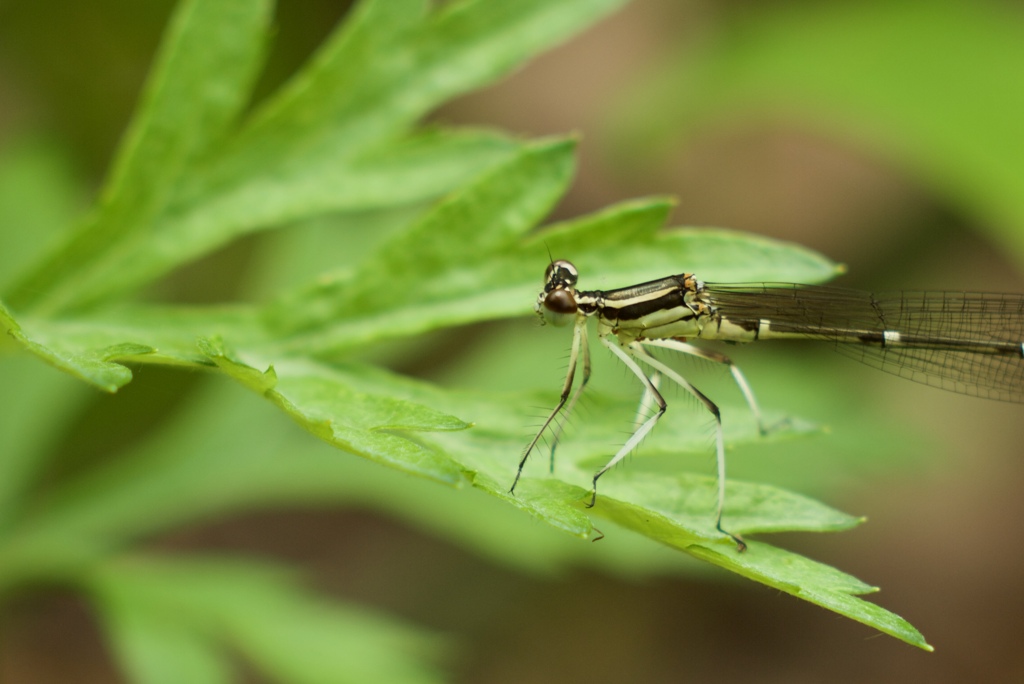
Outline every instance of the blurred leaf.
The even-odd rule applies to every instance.
[[[39,255],[44,246],[76,218],[80,200],[79,189],[64,152],[51,140],[42,136],[33,136],[5,143],[4,149],[0,153],[0,226],[6,227],[0,233],[0,287],[6,286],[11,278]]]
[[[854,2],[772,4],[770,10],[744,12],[705,50],[687,49],[679,64],[652,79],[624,103],[645,102],[643,107],[632,106],[622,116],[632,144],[664,147],[668,138],[692,135],[699,127],[739,124],[768,116],[790,119],[862,142],[935,187],[939,196],[952,199],[981,219],[981,223],[1024,261],[1024,143],[1019,123],[1024,117],[1024,92],[1017,85],[1018,74],[1024,71],[1024,20],[1016,8],[1003,3],[956,0],[874,0]]]
[[[433,10],[425,0],[373,0],[361,3],[310,64],[254,115],[228,151],[182,189],[182,203],[190,207],[199,204],[194,197],[218,190],[216,213],[247,212],[249,223],[261,223],[307,213],[379,205],[378,195],[390,203],[429,195],[408,191],[417,184],[437,185],[437,175],[455,163],[460,178],[489,164],[466,166],[480,142],[511,152],[514,148],[504,137],[480,132],[428,132],[410,139],[402,137],[413,122],[443,101],[495,79],[514,66],[621,4],[623,0],[571,0],[555,3],[532,0],[505,5],[474,0],[450,3]],[[418,163],[420,173],[405,179],[414,183],[397,184],[387,170],[403,169],[426,152],[431,156],[443,151],[449,159],[440,165]],[[365,192],[351,193],[346,186],[351,183]]]
[[[100,611],[107,637],[124,672],[134,684],[178,684],[185,682],[200,684],[230,684],[235,681],[227,654],[221,652],[202,634],[176,624],[165,614],[150,610],[145,604],[135,601],[136,597],[109,592]]]
[[[151,73],[138,112],[127,133],[95,211],[64,243],[16,285],[9,298],[16,308],[56,309],[80,299],[88,282],[104,282],[116,275],[118,263],[139,240],[152,239],[151,224],[161,215],[186,168],[221,139],[247,101],[249,91],[261,62],[271,7],[271,0],[188,0],[181,3],[164,40]]]
[[[427,652],[436,652],[439,640],[389,619],[309,595],[284,572],[267,564],[241,561],[174,561],[149,557],[106,563],[86,579],[116,640],[116,645],[128,670],[140,676],[140,682],[211,682],[234,681],[215,665],[227,649],[235,650],[275,680],[306,684],[383,681],[420,682],[442,681],[432,665],[427,665]]]
[[[231,411],[205,405],[184,423],[185,435],[179,439],[164,439],[158,434],[151,445],[53,489],[43,502],[36,502],[31,517],[9,532],[6,544],[0,548],[0,585],[15,583],[33,575],[63,576],[77,572],[80,566],[143,536],[220,512],[263,503],[328,499],[350,491],[344,460],[351,457],[336,452],[281,458],[295,448],[276,436],[279,426],[269,433],[260,430],[258,445],[237,443],[239,436],[255,430]],[[213,357],[232,376],[243,378],[243,384],[283,409],[294,420],[330,444],[397,469],[455,486],[465,481],[464,469],[441,450],[410,434],[419,430],[463,430],[468,424],[435,409],[381,393],[357,389],[345,375],[325,366],[291,364],[279,371],[264,373],[222,354]]]
[[[53,458],[54,444],[59,437],[53,428],[69,422],[90,390],[63,374],[56,373],[28,358],[0,358],[0,376],[7,391],[0,393],[0,434],[2,438],[2,476],[0,480],[0,534],[11,527],[49,459]]]
[[[143,169],[122,161],[115,169],[108,196],[133,200],[124,207],[112,201],[59,251],[19,284],[9,298],[15,308],[69,309],[96,302],[136,287],[245,233],[330,211],[350,211],[412,202],[434,196],[514,151],[518,145],[497,133],[432,131],[409,135],[412,123],[443,101],[489,81],[621,4],[623,0],[531,0],[510,4],[468,0],[434,8],[425,0],[367,0],[357,6],[309,65],[236,131],[227,131],[228,118],[245,99],[264,41],[265,3],[194,1],[180,12],[176,31],[168,40],[135,129],[138,133],[125,148]],[[179,140],[162,138],[164,121],[174,122]]]

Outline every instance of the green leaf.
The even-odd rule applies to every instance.
[[[853,577],[828,566],[809,560],[798,555],[754,541],[746,552],[741,554],[722,549],[691,545],[684,550],[699,558],[851,618],[926,651],[934,650],[915,628],[902,618],[875,604],[858,599],[858,595],[874,592],[878,589],[865,584]]]
[[[1024,141],[1018,131],[1024,114],[1024,94],[1016,85],[1016,75],[1024,69],[1024,22],[1016,11],[1000,4],[946,0],[935,2],[870,1],[772,6],[771,11],[747,12],[734,18],[728,29],[705,51],[688,50],[678,64],[655,77],[625,101],[632,104],[622,115],[631,145],[666,146],[666,138],[690,135],[700,127],[742,124],[764,116],[789,120],[852,140],[893,161],[978,218],[983,226],[1024,261]]]
[[[244,106],[261,60],[271,8],[270,0],[189,0],[180,5],[158,55],[137,114],[129,128],[95,211],[66,241],[15,286],[9,298],[16,309],[31,307],[38,311],[60,309],[82,298],[86,284],[106,281],[115,274],[119,263],[138,241],[152,238],[152,226],[165,208],[187,166],[221,140]]]
[[[5,586],[19,577],[67,572],[92,559],[164,530],[252,508],[274,506],[348,505],[377,510],[499,562],[537,573],[551,574],[564,570],[568,563],[594,565],[634,578],[681,568],[681,557],[624,531],[614,545],[585,546],[545,525],[541,527],[514,508],[483,493],[436,487],[434,481],[395,475],[374,462],[345,455],[286,422],[274,406],[223,382],[208,382],[186,408],[146,440],[113,462],[53,491],[42,508],[37,504],[31,523],[5,542],[0,581]],[[23,455],[19,427],[39,423],[24,418],[42,403],[51,411],[59,408],[50,391],[36,399],[23,393],[20,402],[0,412],[0,423],[10,454]],[[62,381],[61,388],[71,381],[22,362],[23,370],[36,370],[35,374],[6,372],[5,376],[30,391],[40,382],[34,376]],[[23,486],[30,477],[17,478],[10,457],[6,471]],[[0,492],[17,489],[5,478]],[[20,512],[13,500],[10,512]]]
[[[434,327],[441,316],[462,311],[462,321],[493,317],[484,313],[477,303],[482,295],[491,301],[494,291],[507,291],[508,285],[501,274],[524,261],[519,240],[541,220],[567,188],[573,166],[572,143],[565,140],[529,146],[511,160],[483,175],[468,187],[438,205],[404,233],[391,240],[357,270],[331,282],[321,277],[310,287],[285,296],[269,314],[268,326],[278,335],[289,338],[283,351],[293,348],[316,354],[322,347],[362,345],[380,336],[378,329],[389,321],[399,334],[410,334]]]
[[[402,435],[409,431],[440,431],[461,430],[471,427],[468,423],[424,405],[406,401],[383,394],[357,391],[329,367],[311,362],[285,362],[262,372],[226,351],[217,343],[203,342],[202,346],[221,369],[269,399],[312,433],[338,447],[405,471],[455,485],[463,480],[461,468],[444,455]]]
[[[645,533],[663,542],[682,547],[687,540],[723,542],[723,535],[715,529],[713,517],[708,513],[715,510],[717,498],[716,478],[686,474],[670,476],[660,473],[646,473],[632,470],[617,474],[607,483],[601,482],[600,504],[595,507],[595,512],[607,516],[628,527],[636,529],[626,521],[636,521],[639,511],[633,502],[643,501],[642,515],[654,516],[643,521]],[[811,499],[766,485],[729,481],[726,488],[726,506],[722,522],[733,532],[743,534],[784,531],[838,531],[852,528],[864,521],[835,510]]]
[[[424,332],[442,326],[526,314],[535,300],[549,249],[574,260],[584,278],[595,273],[591,285],[612,287],[650,279],[652,272],[675,273],[694,270],[709,280],[788,280],[796,282],[822,281],[840,269],[820,255],[799,246],[739,233],[691,229],[658,233],[672,204],[667,200],[657,199],[624,203],[528,237],[527,233],[548,211],[567,186],[572,168],[572,145],[568,140],[528,145],[519,154],[444,201],[403,234],[387,242],[357,270],[318,278],[310,285],[284,295],[267,313],[268,337],[281,337],[281,343],[269,342],[268,351],[281,354],[332,354],[380,340]]]
[[[244,306],[196,308],[160,307],[131,307],[108,310],[101,316],[50,319],[24,316],[16,318],[0,303],[0,326],[9,333],[0,339],[0,345],[6,342],[9,349],[20,347],[36,355],[48,363],[105,391],[114,392],[131,380],[132,374],[126,363],[141,363],[212,368],[216,364],[196,345],[203,336],[228,337],[253,344],[263,336],[254,311]]]
[[[194,420],[194,444],[169,442],[162,451],[118,460],[113,466],[60,491],[36,514],[34,527],[21,531],[0,562],[10,581],[27,572],[43,574],[74,567],[90,557],[165,526],[262,501],[355,498],[388,508],[387,484],[367,486],[365,479],[352,481],[342,460],[325,453],[307,461],[302,451],[277,445],[281,430],[266,424],[267,437],[248,427],[260,450],[234,445],[240,424],[221,430],[220,444],[213,438],[226,416],[200,408],[209,428]],[[513,498],[507,491],[522,441],[524,399],[498,403],[478,393],[446,392],[363,367],[320,368],[316,376],[332,378],[358,396],[366,386],[402,402],[418,402],[475,418],[480,427],[463,433],[420,433],[419,441],[434,454],[447,453],[478,489],[511,504],[555,528],[585,539],[596,535],[584,506],[591,469],[585,465],[603,453],[606,441],[575,440],[560,453],[557,478],[527,475]],[[715,546],[744,559],[733,563],[717,558],[717,564],[843,613],[923,647],[925,642],[912,639],[912,629],[890,613],[845,597],[835,584],[832,570],[762,544],[756,545],[759,561],[747,560],[754,550],[741,555],[714,529],[715,483],[711,477],[643,472],[641,457],[630,468],[606,475],[594,513],[654,540],[679,548],[704,560]],[[746,533],[789,530],[824,531],[848,528],[859,521],[808,499],[767,486],[729,482],[725,520],[730,529]],[[237,367],[227,371],[249,375],[245,384],[265,395],[279,389],[251,366],[223,355],[218,363]],[[683,428],[687,421],[666,424],[665,445],[652,438],[651,451],[669,450],[681,431],[689,431],[690,448],[700,449],[700,428]],[[613,414],[629,410],[625,402],[598,401],[591,409],[594,425],[614,423]],[[407,409],[378,412],[377,423],[404,428],[418,418]],[[755,430],[745,426],[731,433],[730,444],[759,439]],[[497,544],[502,527],[479,530]],[[417,512],[406,501],[399,508],[415,519]],[[301,372],[279,372],[284,377],[303,377]],[[789,574],[782,559],[801,571]],[[184,486],[191,492],[186,500],[179,495]],[[284,451],[293,456],[286,462],[278,457]],[[774,575],[761,566],[771,561]]]
[[[623,0],[567,0],[556,4],[534,0],[509,4],[472,1],[449,3],[432,11],[426,0],[368,0],[360,4],[308,66],[236,131],[230,131],[215,149],[197,149],[211,138],[202,125],[215,118],[200,106],[205,96],[214,115],[228,98],[209,97],[222,91],[245,95],[263,37],[258,3],[245,18],[204,14],[200,11],[217,3],[192,1],[196,12],[183,11],[178,30],[165,47],[164,69],[153,78],[156,94],[173,93],[192,107],[182,114],[178,100],[151,96],[143,111],[142,141],[154,140],[154,150],[135,143],[126,147],[162,173],[157,176],[120,164],[107,194],[134,198],[135,204],[122,211],[114,204],[109,214],[100,213],[48,261],[22,282],[9,298],[16,308],[36,307],[48,289],[61,289],[45,298],[46,310],[80,308],[137,287],[248,232],[333,211],[352,211],[418,201],[431,197],[507,156],[519,146],[502,135],[477,131],[408,133],[414,122],[446,99],[488,82],[617,6]],[[177,122],[176,131],[187,132],[195,119],[195,135],[165,143],[149,120]],[[185,85],[206,84],[198,93],[177,91],[176,74]],[[148,186],[119,188],[121,176]],[[186,79],[196,73],[219,75],[220,79]],[[224,41],[220,25],[239,39]],[[233,11],[230,0],[221,0],[225,13]],[[204,48],[185,51],[194,41]]]
[[[716,564],[839,612],[926,650],[932,650],[919,633],[902,618],[854,596],[872,589],[841,572],[791,553],[759,543],[743,554],[737,553],[733,544],[713,527],[717,485],[712,477],[654,474],[636,470],[642,458],[629,470],[612,472],[602,479],[598,504],[591,512],[650,538]],[[369,369],[349,368],[351,382],[390,386],[395,394],[450,410],[473,419],[479,428],[462,434],[438,435],[436,440],[472,474],[474,486],[514,505],[554,527],[588,539],[596,535],[583,506],[591,494],[580,484],[589,484],[593,469],[579,466],[601,456],[607,458],[607,439],[560,449],[557,477],[525,477],[513,498],[506,491],[516,460],[509,458],[523,442],[520,427],[524,422],[514,406],[496,406],[473,394],[440,393],[428,387],[395,378],[390,380]],[[738,533],[796,530],[807,531],[835,531],[849,528],[862,521],[803,497],[768,486],[729,481],[727,485],[725,524]],[[613,414],[629,410],[623,401],[592,405],[589,422],[597,427],[614,423]],[[658,426],[650,442],[656,441],[660,431],[683,430],[706,440],[700,429],[683,421]],[[730,444],[761,439],[751,422],[748,428],[731,434]],[[788,422],[777,428],[775,437],[800,428],[798,423]],[[680,448],[677,434],[661,437]]]
[[[309,595],[281,569],[255,562],[198,560],[178,561],[148,557],[112,562],[101,566],[86,579],[107,622],[110,626],[123,661],[144,682],[210,682],[233,681],[215,666],[230,647],[275,680],[306,684],[379,681],[440,682],[439,675],[428,661],[428,654],[437,652],[440,641],[391,619]],[[170,674],[199,674],[203,677],[170,678]]]
[[[632,472],[620,474],[605,487],[593,512],[703,560],[844,615],[925,650],[933,650],[921,634],[902,618],[876,605],[856,597],[878,590],[833,568],[761,542],[749,542],[747,552],[740,553],[729,545],[715,544],[723,536],[715,530],[709,512],[715,506],[715,481],[711,478],[697,478],[685,475],[671,478],[660,475],[654,478]],[[723,522],[731,531],[744,533],[789,530],[822,531],[847,529],[863,521],[841,513],[809,499],[770,487],[729,481],[727,489],[727,504]],[[645,501],[642,506],[625,501]]]
[[[155,350],[148,346],[128,343],[99,347],[88,346],[56,348],[36,341],[30,333],[26,333],[4,305],[0,301],[0,327],[9,338],[51,365],[108,392],[113,392],[131,380],[131,372],[123,365],[111,361],[111,359],[148,354]]]

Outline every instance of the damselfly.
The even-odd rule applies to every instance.
[[[589,317],[597,317],[599,340],[640,379],[644,389],[641,405],[657,409],[645,418],[640,414],[633,434],[593,477],[590,506],[595,505],[597,480],[638,446],[668,408],[659,390],[660,378],[666,377],[697,398],[715,419],[718,493],[716,529],[745,549],[743,540],[721,527],[725,493],[725,452],[720,411],[718,406],[677,372],[647,352],[649,347],[665,348],[727,365],[760,427],[765,431],[753,392],[740,370],[723,354],[692,345],[688,339],[718,340],[735,343],[777,339],[819,340],[833,343],[836,349],[864,363],[913,380],[963,394],[1011,402],[1024,402],[1024,295],[917,291],[874,293],[824,286],[779,283],[757,284],[718,284],[701,282],[692,274],[680,274],[616,290],[577,291],[578,271],[570,261],[555,260],[546,268],[544,288],[534,308],[543,321],[574,323],[568,371],[559,401],[525,450],[510,492],[514,491],[528,457],[557,416],[570,413],[592,374],[586,328]],[[564,420],[556,424],[551,446],[551,461],[562,431]],[[573,389],[576,369],[582,359],[582,381]]]

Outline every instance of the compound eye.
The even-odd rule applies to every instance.
[[[578,279],[578,273],[574,265],[570,262],[566,260],[557,260],[552,262],[546,267],[545,276],[545,282],[548,283],[558,282],[570,286],[574,286]]]
[[[556,289],[548,293],[544,299],[544,307],[555,314],[573,314],[577,312],[577,305],[575,299],[570,292],[562,289]]]

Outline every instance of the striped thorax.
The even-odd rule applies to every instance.
[[[553,261],[548,267],[545,276],[545,286],[538,298],[535,309],[545,322],[562,325],[577,317],[597,316],[599,323],[598,334],[602,336],[613,334],[624,344],[634,340],[697,337],[706,323],[713,318],[714,310],[707,298],[703,284],[690,274],[677,275],[620,289],[583,291],[574,289],[579,275],[574,265],[565,260]]]

